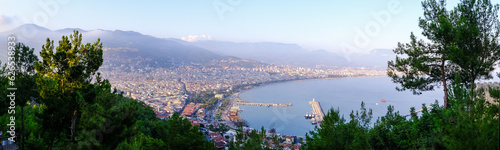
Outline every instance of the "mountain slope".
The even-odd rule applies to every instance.
[[[56,45],[63,35],[68,36],[73,33],[73,30],[79,30],[83,35],[83,43],[94,42],[99,38],[100,38],[105,50],[105,55],[110,54],[114,56],[135,57],[139,56],[157,61],[164,61],[164,67],[170,67],[176,64],[206,64],[215,59],[221,59],[223,57],[212,52],[192,45],[186,45],[173,41],[166,40],[142,34],[137,32],[116,30],[115,31],[103,30],[95,30],[87,31],[76,28],[70,28],[52,31],[48,29],[32,24],[27,24],[12,30],[0,33],[0,38],[5,39],[10,35],[15,35],[18,37],[17,42],[21,42],[35,49],[35,54],[39,55],[42,45],[46,43],[46,38],[53,40]],[[6,53],[2,53],[0,56],[0,60],[5,62],[6,58]],[[7,42],[0,42],[0,47],[7,47]],[[35,34],[26,34],[28,31]]]

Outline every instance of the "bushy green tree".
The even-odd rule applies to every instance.
[[[448,110],[444,110],[441,112],[439,117],[434,118],[434,131],[438,138],[438,142],[448,149],[498,149],[498,125],[498,113],[499,107],[498,103],[494,104],[488,102],[484,100],[484,95],[477,95],[467,89],[465,83],[454,83],[452,92],[450,90],[450,104],[452,105],[452,109]],[[473,100],[470,98],[472,97],[476,98]]]
[[[394,107],[389,105],[386,115],[378,119],[373,128],[369,131],[370,139],[370,144],[373,149],[385,149],[389,150],[402,149],[406,149],[410,148],[407,145],[408,138],[407,138],[400,134],[395,134],[405,130],[401,128],[407,126],[405,125],[406,119],[398,114],[400,112],[394,112]]]
[[[500,44],[498,43],[498,39],[500,32],[500,22],[498,19],[498,15],[499,5],[497,4],[493,5],[490,0],[462,0],[455,9],[456,17],[454,24],[456,24],[454,45],[457,47],[450,52],[450,58],[452,62],[460,67],[461,81],[471,89],[475,89],[475,81],[482,79],[488,79],[492,78],[491,73],[494,69],[494,64],[500,60]]]
[[[170,149],[215,149],[214,144],[210,142],[205,139],[202,132],[200,131],[198,126],[192,126],[190,121],[188,119],[180,117],[178,113],[174,113],[172,117],[166,120],[167,121],[168,129],[166,130],[167,136],[162,137],[163,141],[168,141],[167,146]]]
[[[369,124],[371,117],[372,113],[371,109],[367,111],[364,107],[364,102],[361,105],[361,111],[352,112],[350,115],[350,121],[346,123],[346,121],[343,116],[340,115],[338,110],[331,109],[324,117],[322,122],[319,128],[317,127],[312,131],[309,132],[310,136],[308,134],[306,137],[307,145],[307,149],[315,150],[324,149],[370,149],[369,138],[368,134]]]
[[[46,106],[42,105],[34,103],[27,106],[25,106],[25,127],[25,131],[26,137],[24,141],[25,149],[47,149],[49,148],[47,143],[48,141],[44,136],[46,132],[43,129],[42,125],[38,123],[40,122],[40,118],[37,117],[37,114],[40,114],[45,107]]]
[[[149,149],[155,147],[152,149],[166,149],[170,150],[185,149],[215,149],[215,145],[213,143],[206,140],[202,132],[200,131],[198,126],[192,126],[190,121],[185,118],[180,117],[178,113],[174,113],[171,117],[164,120],[160,120],[155,117],[154,126],[151,131],[151,136],[145,134],[141,132],[118,145],[117,149],[133,149],[136,147],[141,147],[138,149]]]
[[[423,30],[422,34],[431,42],[429,43],[417,39],[412,33],[410,37],[412,42],[405,44],[398,43],[398,47],[394,51],[397,55],[396,60],[388,62],[388,75],[392,77],[394,82],[402,86],[397,90],[402,90],[411,89],[416,95],[423,91],[433,90],[436,83],[440,83],[443,87],[444,93],[444,108],[448,108],[448,95],[447,88],[448,81],[454,80],[454,75],[459,72],[462,80],[470,89],[474,89],[475,82],[480,79],[488,79],[492,77],[491,73],[494,69],[494,64],[500,60],[500,45],[497,40],[500,34],[500,23],[498,19],[499,4],[492,5],[490,0],[462,0],[453,10],[449,11],[446,8],[446,1],[442,0],[427,0],[421,3],[424,9],[424,18],[420,18],[419,26]]]
[[[138,101],[123,97],[121,94],[117,94],[115,90],[111,92],[111,84],[106,80],[101,80],[99,75],[95,84],[94,82],[94,87],[89,93],[95,94],[93,102],[83,106],[80,111],[81,111],[79,125],[77,130],[82,133],[77,135],[77,139],[81,139],[81,141],[74,145],[71,145],[79,149],[86,148],[109,149],[113,149],[125,139],[131,137],[137,133],[137,128],[134,128],[138,119],[135,115],[140,107]]]
[[[140,134],[134,137],[130,140],[132,142],[126,142],[129,140],[124,141],[117,146],[116,150],[163,150],[167,149],[167,147],[163,141],[159,139],[153,138],[149,136],[145,136],[144,134],[140,133]]]
[[[419,25],[422,30],[422,34],[431,42],[426,42],[422,39],[418,39],[412,32],[410,36],[411,42],[406,44],[398,43],[398,47],[393,51],[397,54],[395,61],[389,61],[387,74],[392,77],[392,81],[401,85],[401,87],[396,90],[412,90],[414,94],[421,94],[422,91],[427,91],[434,90],[434,87],[438,85],[442,85],[444,92],[444,105],[446,109],[448,105],[447,84],[456,70],[454,65],[449,62],[450,51],[455,48],[453,42],[455,35],[454,26],[453,28],[454,21],[451,12],[446,10],[446,1],[428,0],[421,3],[424,10],[424,18],[419,18]]]
[[[88,103],[92,103],[96,96],[90,92],[93,88],[90,83],[96,72],[103,62],[102,55],[102,45],[99,39],[93,44],[81,44],[82,36],[77,30],[71,36],[63,36],[54,53],[54,43],[48,37],[46,44],[42,46],[40,54],[42,61],[35,62],[35,68],[39,75],[36,80],[40,94],[42,98],[41,102],[47,105],[47,107],[40,116],[42,119],[42,123],[45,129],[51,131],[48,136],[52,144],[57,139],[68,139],[67,142],[76,142],[82,139],[77,139],[77,127],[78,119],[82,112],[78,111]]]

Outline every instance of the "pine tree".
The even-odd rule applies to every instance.
[[[54,53],[54,43],[48,37],[40,53],[42,60],[35,63],[35,68],[39,75],[36,81],[39,86],[39,91],[44,103],[48,106],[43,115],[43,125],[52,131],[50,140],[52,143],[62,130],[70,128],[69,132],[65,131],[69,142],[75,142],[79,140],[75,138],[76,132],[77,116],[79,116],[79,109],[92,99],[84,99],[85,94],[84,91],[89,91],[91,87],[90,83],[97,70],[102,65],[103,59],[102,44],[99,39],[93,44],[88,43],[84,45],[81,43],[82,39],[82,35],[77,31],[68,37],[63,35]]]
[[[450,56],[451,60],[460,67],[460,74],[462,78],[461,80],[474,92],[476,80],[485,79],[492,79],[491,73],[494,69],[494,64],[500,60],[500,44],[498,43],[498,39],[500,32],[500,22],[498,19],[499,4],[492,5],[490,0],[464,0],[455,8],[456,14],[456,31],[454,43],[456,43],[456,48],[451,51]]]

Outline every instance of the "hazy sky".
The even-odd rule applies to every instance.
[[[346,48],[356,51],[365,52],[378,48],[393,49],[398,42],[407,42],[412,31],[419,34],[418,19],[422,14],[421,2],[417,0],[370,0],[348,1],[333,0],[323,1],[285,0],[217,0],[175,1],[171,0],[129,1],[106,0],[108,1],[85,0],[74,1],[66,0],[0,0],[0,31],[5,31],[26,23],[34,23],[52,30],[67,28],[81,28],[87,30],[97,29],[116,30],[131,30],[161,38],[181,38],[193,40],[201,38],[223,41],[246,42],[270,42],[293,43],[298,44],[310,50],[323,49],[330,51],[341,51]],[[452,7],[456,5],[457,0],[448,2],[448,6]],[[499,4],[499,0],[493,2]]]

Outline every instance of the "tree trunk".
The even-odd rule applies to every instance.
[[[448,107],[448,102],[449,104],[448,100],[447,85],[445,75],[444,69],[445,61],[442,61],[442,63],[440,67],[441,69],[441,80],[443,84],[444,98],[444,109],[447,109]]]
[[[75,142],[78,141],[74,138],[76,138],[76,126],[75,128],[76,124],[76,116],[77,110],[74,110],[74,113],[72,117],[72,123],[70,127],[71,134],[70,135],[70,140],[71,142]]]

